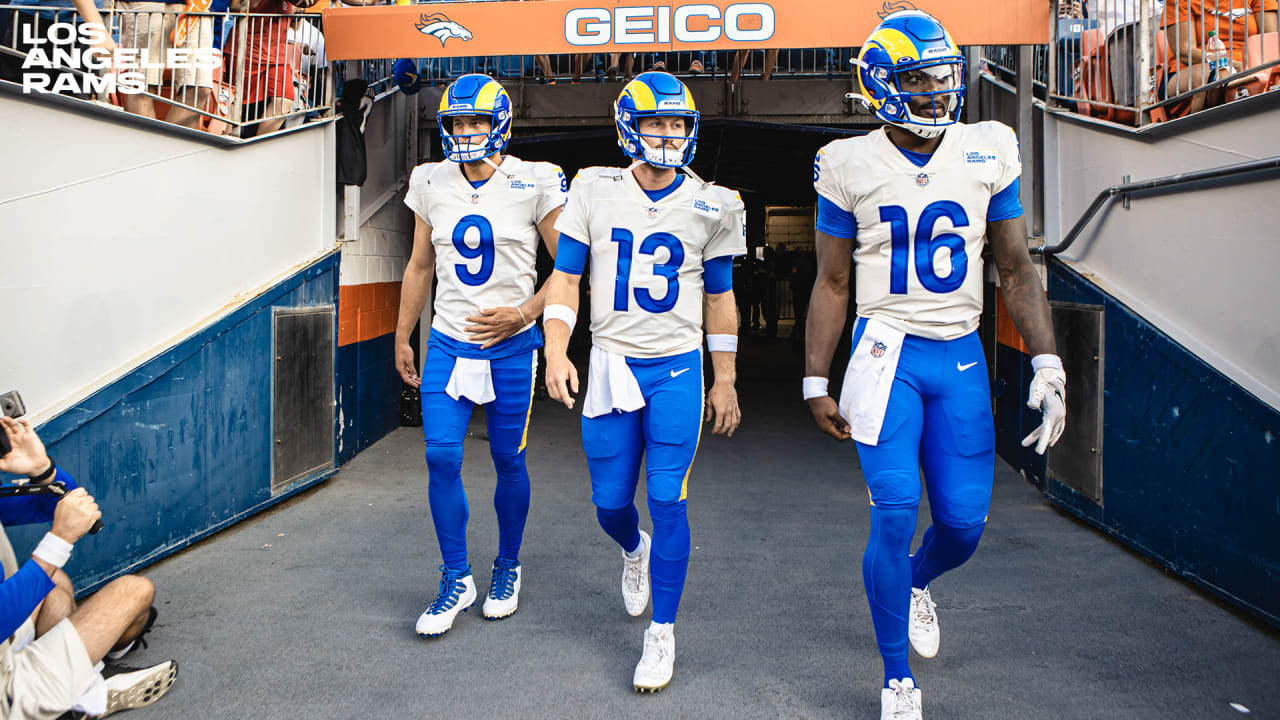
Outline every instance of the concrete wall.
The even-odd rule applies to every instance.
[[[1274,309],[1280,306],[1280,288],[1275,269],[1280,266],[1280,243],[1275,242],[1280,174],[1244,182],[1217,182],[1207,186],[1133,198],[1128,210],[1117,200],[1108,204],[1061,260],[1273,408],[1280,408],[1280,327]],[[1274,131],[1280,119],[1280,98],[1262,97],[1227,106],[1194,121],[1175,123],[1161,131],[1136,135],[1061,116],[1046,115],[1046,235],[1051,242],[1063,236],[1101,189],[1120,183],[1127,174],[1135,181],[1280,155],[1280,135]]]
[[[34,420],[46,420],[332,249],[334,236],[333,129],[328,123],[270,140],[232,148],[147,129],[8,94],[0,98],[0,135],[6,138],[0,186],[0,289],[6,293],[5,336],[24,351],[0,353],[0,385],[21,390]]]

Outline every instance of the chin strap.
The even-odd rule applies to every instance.
[[[499,164],[495,164],[488,155],[480,159],[493,168],[497,172],[499,172],[508,177],[511,175],[505,171]]]

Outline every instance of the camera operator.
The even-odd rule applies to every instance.
[[[70,578],[61,570],[76,543],[102,517],[95,500],[64,471],[56,468],[27,420],[0,416],[0,426],[11,449],[0,457],[0,472],[29,476],[33,485],[62,482],[67,490],[65,495],[47,494],[0,497],[0,557],[6,576],[0,587],[0,663],[0,719],[55,719],[74,709],[69,717],[101,717],[152,703],[168,691],[177,675],[177,662],[167,661],[142,670],[120,666],[102,666],[133,650],[154,621],[154,587],[148,579],[131,575],[116,579],[77,606]],[[52,521],[52,527],[20,570],[2,526]]]

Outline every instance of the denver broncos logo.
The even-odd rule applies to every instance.
[[[876,14],[882,19],[893,13],[908,10],[921,10],[908,0],[892,0],[894,1],[884,0],[881,10]]]
[[[456,38],[465,41],[472,39],[473,35],[469,30],[440,13],[435,13],[430,15],[421,15],[419,20],[415,25],[419,32],[436,37],[441,41],[442,47],[449,38]]]

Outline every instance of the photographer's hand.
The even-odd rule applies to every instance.
[[[60,499],[57,504],[51,529],[51,533],[72,544],[88,533],[95,523],[101,518],[102,514],[95,500],[82,488],[77,488]]]
[[[7,436],[11,446],[10,452],[0,458],[0,471],[19,475],[34,476],[45,472],[51,464],[42,442],[32,428],[28,420],[24,418],[17,419],[6,417],[0,417],[0,424]]]

